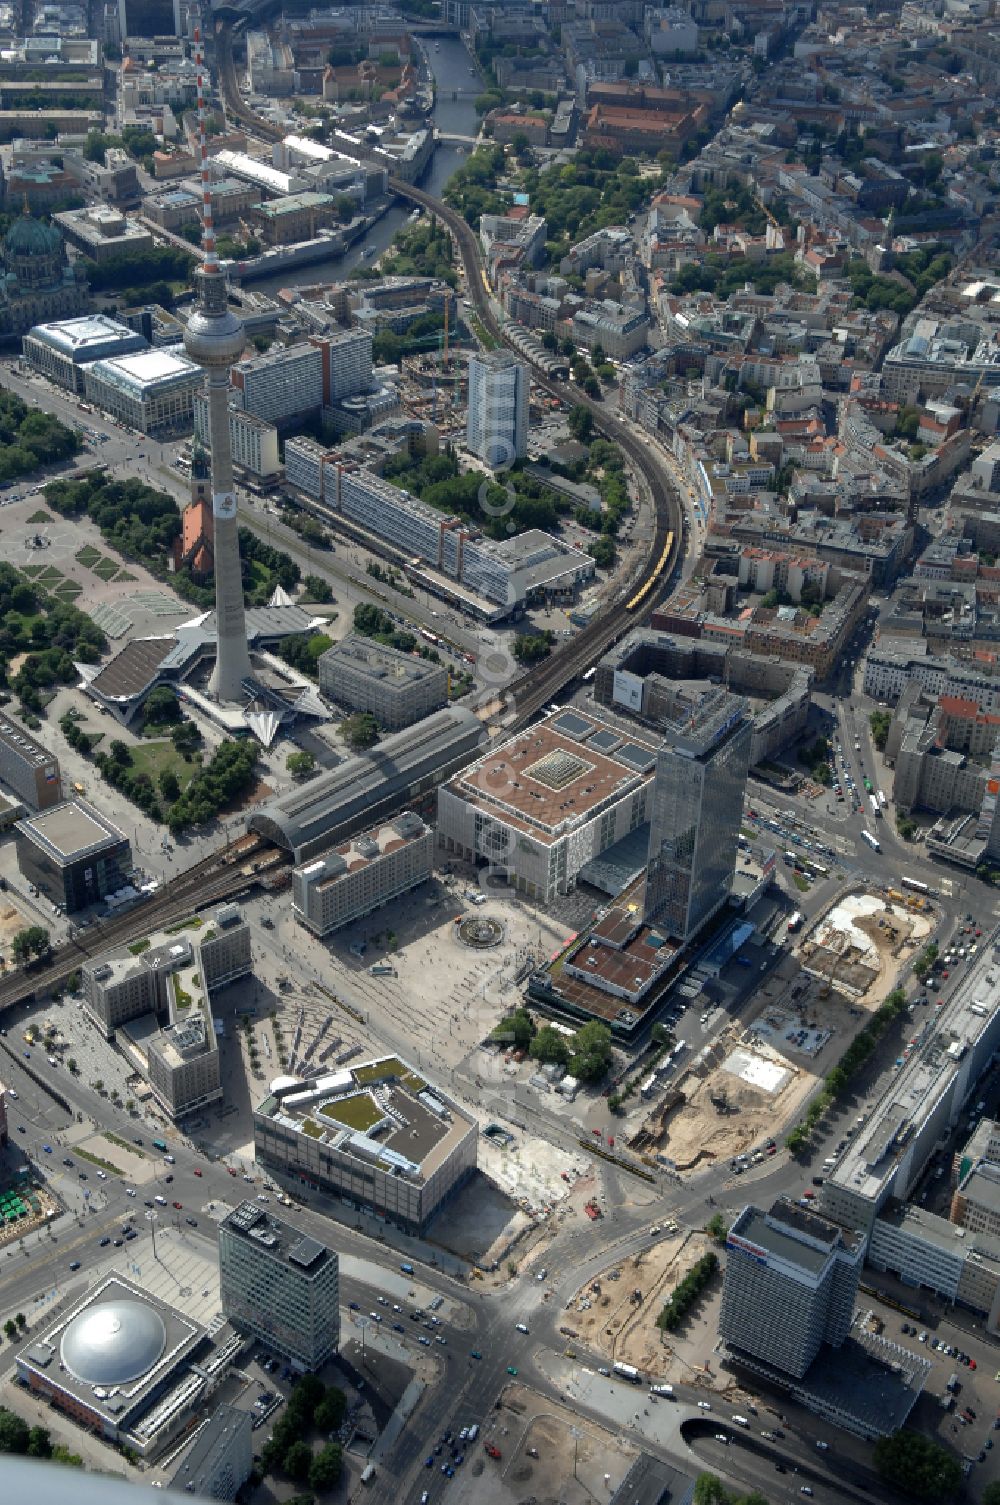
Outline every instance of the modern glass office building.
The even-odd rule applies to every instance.
[[[751,741],[751,721],[746,700],[722,690],[708,692],[684,719],[670,727],[657,759],[643,918],[681,941],[687,940],[727,901],[733,877]]]

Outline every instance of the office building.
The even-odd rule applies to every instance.
[[[352,634],[323,653],[318,662],[319,687],[322,693],[346,709],[373,714],[381,729],[392,731],[400,730],[422,719],[446,704],[448,697],[448,672],[442,665],[382,645],[370,638]]]
[[[315,935],[325,936],[371,913],[429,879],[433,870],[434,834],[415,813],[403,812],[399,817],[355,837],[293,872],[292,911],[295,918]]]
[[[308,342],[238,362],[232,369],[230,399],[233,405],[279,428],[320,409],[323,402],[323,357],[320,349]]]
[[[229,426],[233,464],[255,475],[265,478],[277,475],[281,468],[280,463],[277,428],[248,412],[229,406]],[[193,427],[196,438],[206,447],[210,442],[208,403],[205,391],[196,391],[193,400]]]
[[[782,1197],[766,1212],[752,1205],[745,1207],[731,1227],[726,1240],[727,1263],[719,1324],[720,1333],[730,1348],[740,1350],[797,1378],[803,1377],[824,1343],[839,1348],[850,1331],[865,1242],[863,1236],[853,1235],[831,1221]]]
[[[60,769],[58,759],[44,748],[22,728],[9,720],[0,713],[0,782],[19,797],[32,810],[45,810],[62,800]]]
[[[0,1149],[3,1149],[8,1144],[8,1129],[7,1112],[6,1089],[0,1083]]]
[[[529,375],[527,365],[508,351],[497,351],[471,354],[469,360],[468,403],[466,443],[469,450],[491,468],[504,468],[526,455],[529,405]]]
[[[86,368],[84,378],[85,393],[88,400],[128,427],[155,437],[190,431],[194,397],[203,385],[203,372],[184,355],[172,350],[154,349],[113,359],[95,361]]]
[[[130,844],[126,836],[102,814],[84,800],[76,799],[49,808],[19,821],[14,829],[19,870],[51,901],[63,904],[67,913],[72,913],[102,899],[121,888],[132,865]]]
[[[310,1189],[332,1194],[331,1215],[337,1215],[338,1204],[361,1209],[407,1233],[422,1236],[436,1213],[476,1170],[479,1126],[456,1102],[405,1061],[393,1057],[341,1067],[307,1080],[287,1075],[272,1083],[270,1095],[253,1111],[256,1161],[279,1175],[293,1177]]]
[[[825,1176],[821,1196],[823,1211],[838,1222],[870,1234],[876,1216],[891,1197],[905,1202],[942,1136],[951,1133],[979,1079],[1000,1044],[1000,946],[1000,932],[995,926],[936,1016],[934,1030],[926,1034],[886,1084],[880,1096],[859,1121],[837,1163]]]
[[[489,751],[441,786],[438,795],[438,841],[444,852],[476,864],[489,863],[510,887],[546,903],[574,889],[582,867],[649,820],[657,755],[655,743],[644,735],[626,733],[572,706]]]
[[[237,1330],[254,1336],[301,1372],[315,1372],[337,1353],[340,1339],[339,1260],[330,1248],[278,1219],[255,1202],[244,1202],[223,1220],[219,1228],[220,1295],[224,1314]]]
[[[649,856],[644,908],[645,922],[663,927],[670,936],[686,941],[727,902],[733,877],[751,741],[751,724],[745,699],[720,690],[707,693],[683,723],[675,721],[658,753],[652,803]]]
[[[51,381],[81,396],[84,391],[85,369],[90,363],[139,353],[148,349],[148,343],[142,334],[104,313],[35,325],[22,339],[22,354],[28,365]]]
[[[101,205],[56,213],[52,218],[63,234],[67,242],[89,259],[100,265],[117,257],[148,251],[152,248],[152,236],[148,230],[116,209],[106,205]]]
[[[178,1493],[185,1492],[204,1499],[235,1501],[238,1492],[250,1475],[253,1464],[253,1416],[251,1412],[222,1402],[216,1409],[207,1423],[198,1430],[195,1440],[181,1459],[169,1482],[169,1490]]]

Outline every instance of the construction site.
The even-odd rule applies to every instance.
[[[655,1382],[674,1376],[690,1382],[691,1374],[678,1372],[687,1366],[685,1333],[686,1323],[674,1334],[659,1330],[656,1320],[675,1289],[701,1257],[714,1246],[704,1232],[680,1229],[669,1221],[662,1226],[662,1239],[651,1248],[619,1261],[581,1288],[568,1303],[560,1330],[572,1349],[574,1340],[607,1357],[608,1363],[628,1363]]]
[[[725,1159],[732,1163],[735,1176],[766,1157],[773,1136],[794,1119],[819,1078],[826,1074],[893,987],[903,968],[931,936],[935,918],[925,903],[858,890],[839,899],[803,935],[795,952],[787,954],[761,984],[744,1019],[730,1019],[679,1072],[667,1073],[652,1095],[652,1105],[629,1131],[629,1146],[651,1164],[662,1165],[680,1175]],[[714,1029],[714,1018],[703,1023]]]

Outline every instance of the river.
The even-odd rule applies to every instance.
[[[479,126],[472,93],[453,100],[451,90],[478,91],[480,84],[469,72],[472,60],[467,49],[458,37],[421,38],[421,45],[425,47],[438,85],[433,121],[441,133],[476,137]],[[346,276],[360,262],[362,250],[371,246],[378,253],[385,251],[412,211],[408,206],[393,206],[372,228],[366,237],[344,253],[316,263],[289,269],[248,283],[248,290],[274,293],[281,288],[335,281]],[[419,187],[438,197],[451,175],[465,161],[468,148],[461,149],[452,145],[438,145]],[[435,50],[435,41],[439,42],[439,50]]]

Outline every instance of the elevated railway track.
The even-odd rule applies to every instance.
[[[148,899],[93,924],[27,970],[7,973],[0,982],[0,1011],[65,984],[68,978],[88,959],[147,936],[152,931],[172,925],[209,906],[231,900],[289,861],[287,855],[266,844],[254,833],[238,838],[189,868]]]
[[[618,416],[580,391],[533,368],[533,381],[543,391],[562,402],[587,408],[598,431],[621,448],[648,490],[655,514],[654,533],[636,575],[573,639],[558,646],[543,662],[515,678],[507,688],[501,721],[504,733],[520,730],[565,687],[595,664],[608,648],[646,615],[668,591],[685,536],[681,503],[657,458]],[[27,971],[12,972],[0,980],[0,1011],[61,986],[87,959],[130,943],[278,876],[290,858],[253,833],[227,844],[165,884],[156,895],[77,934]],[[475,233],[460,215],[424,190],[396,179],[389,180],[394,193],[435,214],[450,230],[462,257],[468,294],[485,329],[499,344],[511,345],[494,311]],[[228,114],[266,140],[278,140],[282,132],[247,109],[239,93],[232,55],[232,21],[216,18],[216,53],[221,87]]]

